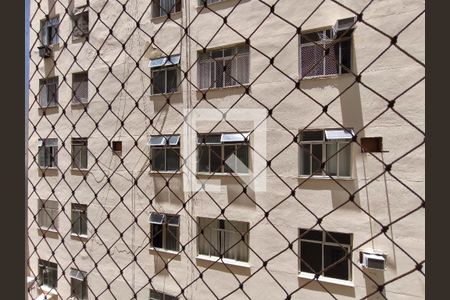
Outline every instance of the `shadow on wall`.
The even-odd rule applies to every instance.
[[[181,208],[183,204],[184,200],[183,183],[183,179],[181,174],[174,174],[170,173],[166,174],[160,173],[162,174],[152,174],[152,178],[154,194],[154,200],[158,203],[166,203],[174,205]]]
[[[301,288],[322,292],[328,292],[334,295],[341,295],[354,298],[355,296],[355,287],[349,286],[339,285],[324,283],[320,283],[315,280],[311,281],[309,280],[311,279],[300,278],[299,276],[298,281],[299,287]],[[321,286],[323,285],[324,287]]]
[[[364,279],[365,279],[366,291],[366,295],[371,295],[366,299],[371,300],[375,300],[386,299],[385,293],[383,289],[382,295],[380,292],[374,292],[378,290],[378,286],[384,284],[385,282],[384,272],[379,270],[375,270],[365,269],[363,273]]]

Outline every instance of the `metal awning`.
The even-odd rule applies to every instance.
[[[72,278],[76,279],[80,281],[84,281],[86,277],[87,273],[76,269],[71,269],[69,276]]]
[[[172,55],[167,57],[163,57],[156,59],[151,59],[148,66],[151,68],[155,68],[159,67],[166,66],[176,65],[180,63],[181,55],[179,54],[175,54],[177,55]]]
[[[325,130],[325,134],[326,140],[347,140],[352,139],[352,138],[354,135],[353,129],[334,129],[332,130]]]
[[[179,145],[180,137],[180,135],[167,135],[163,136],[151,136],[147,144],[147,145],[154,146],[163,146],[167,144],[171,146],[175,146]]]
[[[149,223],[154,224],[161,225],[164,221],[166,216],[164,214],[156,213],[158,212],[153,212],[149,215],[149,219],[148,221]]]
[[[227,133],[221,135],[221,140],[219,140],[223,143],[232,142],[244,142],[247,138],[249,135],[249,133]]]

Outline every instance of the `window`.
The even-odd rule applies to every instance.
[[[199,231],[203,230],[203,234],[200,234],[199,239],[199,254],[204,255],[218,257],[221,255],[225,258],[231,259],[239,261],[248,262],[249,254],[248,244],[249,240],[249,236],[248,232],[250,223],[237,221],[230,221],[221,219],[199,218]],[[245,242],[241,239],[243,234]]]
[[[353,29],[335,32],[333,29],[327,29],[318,31],[300,34],[300,63],[301,77],[306,77],[330,75],[348,73],[351,69],[351,42]]]
[[[72,17],[72,27],[73,25],[72,40],[75,41],[82,40],[87,37],[88,37],[89,33],[89,12],[87,11],[87,7],[82,7],[77,9],[74,13]]]
[[[157,248],[168,250],[177,251],[179,250],[179,215],[168,215],[154,212],[150,214],[149,220],[151,232],[151,239],[150,243],[152,247]]]
[[[48,20],[41,20],[40,40],[42,44],[42,45],[47,46],[58,43],[58,33],[59,19],[60,18],[56,17]]]
[[[230,86],[237,86],[249,83],[249,46],[243,46],[206,51],[208,53],[199,53],[198,68],[198,78],[200,89],[219,88]]]
[[[86,103],[88,100],[88,72],[81,72],[79,73],[73,73],[72,78],[72,91],[73,89],[72,102],[73,104],[77,104]]]
[[[38,202],[38,225],[43,228],[56,230],[57,226],[58,204],[58,202],[53,200],[43,200],[39,199]]]
[[[156,291],[154,290],[150,290],[150,300],[176,300],[179,298],[177,297],[168,295],[161,292]]]
[[[153,171],[169,171],[174,172],[180,169],[180,135],[166,135],[164,136],[154,136],[150,137],[149,143],[151,150],[151,167]]]
[[[111,144],[112,149],[114,153],[120,155],[122,152],[122,141],[112,141]]]
[[[169,14],[169,13],[173,13],[181,11],[181,0],[154,0],[153,3],[153,17],[165,16]]]
[[[40,139],[38,142],[38,162],[39,166],[44,167],[57,167],[58,149],[58,140],[55,138],[50,138],[46,139]]]
[[[361,138],[361,152],[365,153],[372,152],[382,152],[383,147],[382,144],[382,137],[363,137],[365,138]]]
[[[178,81],[180,70],[179,72],[180,54],[167,57],[158,58],[150,61],[149,67],[151,68],[152,80],[152,95],[159,94],[163,94],[175,92],[178,90],[179,80]]]
[[[73,268],[72,267],[70,271],[71,283],[71,297],[78,300],[84,300],[88,299],[87,275],[87,273]]]
[[[350,234],[331,232],[326,232],[318,230],[312,230],[300,229],[300,271],[308,273],[317,273],[327,277],[345,280],[351,280],[351,259],[343,260],[324,272],[322,270],[332,265],[344,257],[351,252],[352,235]]]
[[[244,174],[248,173],[249,163],[249,154],[248,133],[225,133],[219,134],[198,135],[198,172],[206,172],[211,173],[215,172],[220,173],[239,173]]]
[[[57,270],[57,264],[52,262],[39,259],[38,264],[38,281],[40,286],[47,286],[45,287],[56,289],[57,287],[57,277],[58,279]]]
[[[351,177],[351,172],[352,138],[354,134],[352,129],[327,129],[325,130],[306,130],[300,132],[299,163],[300,161],[300,176],[310,176],[308,175],[323,176]],[[324,172],[321,171],[321,164],[326,161]]]
[[[71,218],[72,226],[71,231],[73,234],[82,235],[87,235],[87,205],[72,203],[71,212]]]
[[[56,107],[58,104],[58,77],[51,77],[53,78],[40,79],[39,82],[40,87],[39,90],[39,100],[41,107],[45,108],[48,107]]]
[[[87,138],[72,138],[72,168],[75,169],[87,169],[88,167],[88,148],[87,150],[88,143]]]

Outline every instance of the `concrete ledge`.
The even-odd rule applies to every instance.
[[[224,272],[232,272],[237,274],[249,276],[251,273],[251,265],[248,263],[225,258],[221,259],[219,257],[203,255],[198,255],[196,258],[197,265],[207,268],[213,269]]]

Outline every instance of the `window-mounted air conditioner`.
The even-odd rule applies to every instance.
[[[347,18],[337,20],[335,24],[332,29],[333,35],[333,37],[337,37],[339,33],[340,32],[344,32],[354,27],[357,21],[357,17],[355,16]]]
[[[363,252],[362,255],[362,260],[361,262],[363,267],[371,269],[381,270],[385,270],[385,258],[383,255],[374,253]]]
[[[39,56],[43,58],[49,58],[51,55],[51,48],[49,46],[43,45],[45,46],[39,46],[38,48],[39,52]]]

